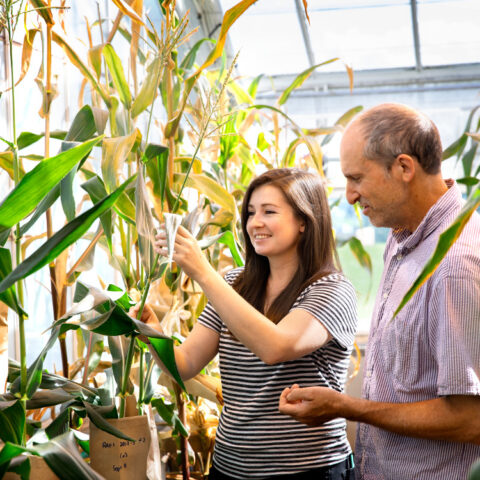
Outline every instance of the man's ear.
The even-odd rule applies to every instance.
[[[397,174],[401,177],[403,181],[408,182],[412,181],[415,175],[416,170],[418,167],[418,163],[415,158],[409,155],[405,154],[401,154],[396,157],[393,166],[395,169]]]

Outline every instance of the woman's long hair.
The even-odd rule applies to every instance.
[[[246,191],[242,206],[241,220],[246,252],[246,261],[244,270],[237,278],[233,285],[237,292],[259,311],[263,312],[265,300],[267,282],[270,271],[268,258],[257,254],[247,233],[248,207],[253,190],[265,185],[274,186],[280,190],[298,218],[304,222],[305,228],[300,237],[297,247],[299,262],[298,269],[289,283],[272,303],[265,315],[275,323],[279,322],[288,312],[302,290],[315,280],[337,270],[334,263],[334,243],[330,211],[322,181],[319,175],[298,169],[282,168],[267,171],[253,180]]]

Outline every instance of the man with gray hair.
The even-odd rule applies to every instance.
[[[473,462],[480,457],[480,216],[475,212],[461,234],[433,274],[394,318],[394,312],[435,249],[440,234],[450,225],[462,207],[461,193],[454,180],[443,180],[441,173],[442,148],[437,128],[431,120],[420,112],[400,104],[383,104],[361,113],[346,129],[341,143],[340,160],[342,170],[347,180],[346,197],[350,204],[358,203],[373,225],[391,228],[384,255],[384,271],[376,300],[366,353],[362,398],[358,399],[323,387],[300,388],[297,384],[282,393],[279,406],[281,411],[307,424],[316,425],[338,416],[358,422],[356,449],[357,477],[366,480],[464,480]]]

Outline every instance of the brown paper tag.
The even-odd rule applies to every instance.
[[[151,442],[151,435],[147,416],[135,416],[118,419],[108,419],[110,424],[135,440],[134,442],[118,438],[99,429],[92,423],[90,423],[90,451],[91,467],[108,480],[127,480],[134,479],[147,480],[147,463]]]

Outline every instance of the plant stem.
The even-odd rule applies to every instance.
[[[14,180],[16,186],[20,181],[20,167],[18,155],[18,150],[16,128],[16,117],[15,88],[13,58],[13,43],[12,20],[13,7],[11,3],[5,6],[6,22],[7,26],[9,49],[11,92],[12,133]],[[25,319],[23,313],[18,314],[19,323],[20,361],[20,379],[21,377],[20,391],[21,395],[20,400],[26,416],[27,384],[26,347],[25,326]],[[15,230],[15,258],[17,267],[21,262],[21,241],[20,224],[17,224]],[[20,303],[23,308],[24,300],[23,282],[21,280],[16,283]],[[26,445],[26,431],[23,432],[22,445]]]
[[[93,333],[89,331],[89,340],[87,349],[87,353],[85,358],[84,369],[84,373],[82,383],[84,385],[88,385],[88,369],[90,358],[92,345]]]
[[[188,438],[180,434],[180,444],[181,458],[182,472],[183,480],[189,480],[190,478],[189,466],[188,455]],[[186,409],[182,391],[180,387],[177,383],[174,383],[174,388],[179,417],[181,422],[185,425],[187,424]]]
[[[123,418],[125,414],[126,398],[125,399],[128,386],[128,382],[132,365],[135,347],[136,339],[136,334],[132,334],[131,337],[126,361],[125,368],[123,375],[122,383],[120,395],[120,406],[119,417]]]
[[[145,353],[143,348],[140,349],[139,372],[139,396],[137,408],[139,416],[140,415],[142,414],[142,406],[144,394],[144,361]]]

